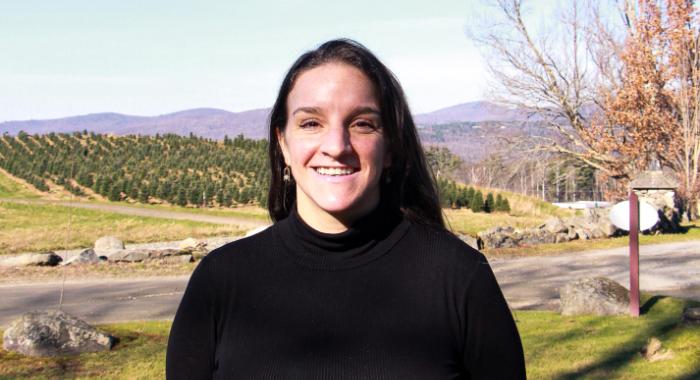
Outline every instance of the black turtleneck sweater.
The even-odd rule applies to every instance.
[[[525,377],[523,353],[517,329],[494,276],[484,256],[446,231],[414,224],[378,209],[342,234],[323,234],[306,225],[296,213],[253,236],[230,243],[212,252],[204,258],[193,273],[175,317],[169,338],[166,369],[168,379],[517,379]]]

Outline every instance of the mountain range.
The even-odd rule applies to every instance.
[[[137,134],[144,134],[148,135],[172,133],[182,135],[192,134],[199,136],[221,140],[225,135],[234,136],[241,134],[249,138],[258,139],[267,137],[267,119],[270,109],[266,108],[239,112],[231,112],[219,109],[207,108],[197,108],[156,116],[135,116],[116,113],[99,113],[54,119],[39,120],[9,121],[0,123],[0,133],[16,134],[21,131],[32,134],[40,134],[53,132],[62,133],[86,130],[98,133],[109,133],[118,135]],[[460,104],[431,112],[414,115],[415,122],[419,125],[425,126],[466,122],[503,121],[507,122],[525,119],[525,112],[508,108],[492,103],[480,101]]]
[[[253,139],[266,138],[269,108],[251,110],[242,112],[230,112],[225,110],[209,108],[197,108],[156,116],[135,116],[116,113],[100,113],[54,119],[40,120],[10,121],[0,123],[0,133],[8,133],[14,135],[22,131],[32,134],[59,133],[67,133],[85,130],[104,134],[127,135],[131,134],[150,135],[171,133],[185,136],[190,134],[213,139],[222,139],[226,136],[234,137],[240,134]],[[483,101],[460,104],[430,112],[414,115],[422,142],[429,145],[446,146],[470,163],[486,157],[498,149],[502,149],[506,137],[539,134],[537,126],[527,120],[527,114],[523,110],[508,108],[497,104]]]

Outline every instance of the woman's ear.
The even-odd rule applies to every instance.
[[[290,162],[288,149],[284,137],[284,133],[279,130],[281,129],[277,128],[276,127],[276,132],[278,143],[282,152],[286,166],[290,166]]]

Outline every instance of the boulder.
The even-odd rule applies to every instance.
[[[161,249],[157,250],[148,250],[148,260],[156,260],[167,257],[174,256],[187,255],[191,255],[190,251],[185,250],[171,249]]]
[[[559,218],[555,217],[547,220],[544,225],[540,226],[540,229],[545,229],[548,233],[556,235],[556,234],[568,232],[568,226]]]
[[[207,243],[203,241],[198,241],[195,239],[189,238],[180,243],[180,252],[179,254],[183,255],[192,254],[197,260],[205,256],[209,253],[209,249],[207,247]]]
[[[110,253],[107,257],[109,261],[116,262],[140,262],[149,259],[149,251],[140,249],[131,249],[129,250],[122,250]]]
[[[61,257],[52,252],[46,253],[37,253],[39,254],[31,253],[18,255],[1,259],[0,260],[0,266],[7,267],[34,266],[53,266],[57,265],[62,261]]]
[[[521,230],[517,230],[510,227],[495,227],[478,234],[483,243],[484,248],[504,248],[566,242],[577,239],[583,240],[605,238],[616,235],[619,231],[610,221],[608,217],[609,209],[586,209],[583,216],[572,217],[565,220],[558,218],[551,218],[538,227]]]
[[[18,352],[25,355],[36,356],[74,355],[86,352],[93,352],[109,350],[113,346],[115,338],[100,332],[85,322],[75,317],[61,311],[36,311],[27,313],[10,323],[9,327],[5,330],[3,338],[3,346],[6,350]]]
[[[125,245],[124,245],[123,241],[116,237],[112,236],[103,236],[96,240],[94,247],[94,250],[98,253],[104,252],[108,252],[125,249]]]
[[[522,236],[512,227],[509,226],[505,227],[495,227],[485,231],[480,232],[478,236],[483,242],[483,246],[487,248],[506,248],[519,246]]]
[[[584,278],[571,282],[560,288],[560,310],[562,315],[578,315],[583,314],[606,315],[623,315],[629,313],[629,291],[617,282],[603,277],[598,277],[594,278]]]
[[[190,237],[179,242],[178,244],[178,248],[182,250],[185,249],[191,248],[195,248],[200,245],[202,244],[206,245],[206,243]]]
[[[87,249],[63,263],[65,265],[78,264],[97,264],[103,261],[97,255],[93,249]]]
[[[694,324],[700,324],[700,307],[688,307],[684,309],[683,314],[683,320],[685,323]]]
[[[186,254],[188,255],[169,256],[163,257],[159,259],[157,260],[165,264],[183,264],[190,263],[194,261],[194,257],[190,254]]]

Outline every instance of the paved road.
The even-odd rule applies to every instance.
[[[245,229],[256,228],[270,223],[260,219],[247,218],[228,216],[219,216],[185,212],[153,209],[148,208],[132,207],[125,205],[107,204],[80,202],[43,200],[33,199],[2,199],[3,202],[10,202],[24,204],[47,204],[79,208],[97,210],[129,215],[179,220],[186,220],[204,222],[216,224],[237,225]]]
[[[138,320],[171,319],[174,315],[188,279],[187,275],[178,277],[164,277],[140,279],[116,279],[66,282],[63,295],[62,310],[77,316],[89,322],[114,322]],[[6,284],[0,285],[0,326],[4,328],[13,319],[22,313],[38,309],[58,309],[62,282],[50,283],[23,285],[14,285]]]
[[[610,278],[627,287],[629,286],[629,264],[628,247],[544,257],[535,257],[491,260],[491,264],[507,299],[513,309],[558,309],[558,288],[570,281],[583,277],[602,276]],[[691,241],[644,246],[640,247],[640,290],[700,300],[700,241]]]
[[[585,276],[606,276],[628,286],[628,256],[625,248],[612,249],[554,256],[507,259],[495,259],[491,262],[506,297],[514,309],[557,309],[558,288],[569,281]],[[170,319],[174,314],[187,281],[187,276],[181,277],[67,282],[64,291],[63,309],[91,322],[101,322],[152,319]],[[700,300],[700,241],[646,246],[641,247],[641,288],[646,291]],[[21,313],[40,308],[53,308],[58,305],[61,283],[46,283],[26,285],[0,285],[0,326],[6,326],[8,322]]]

